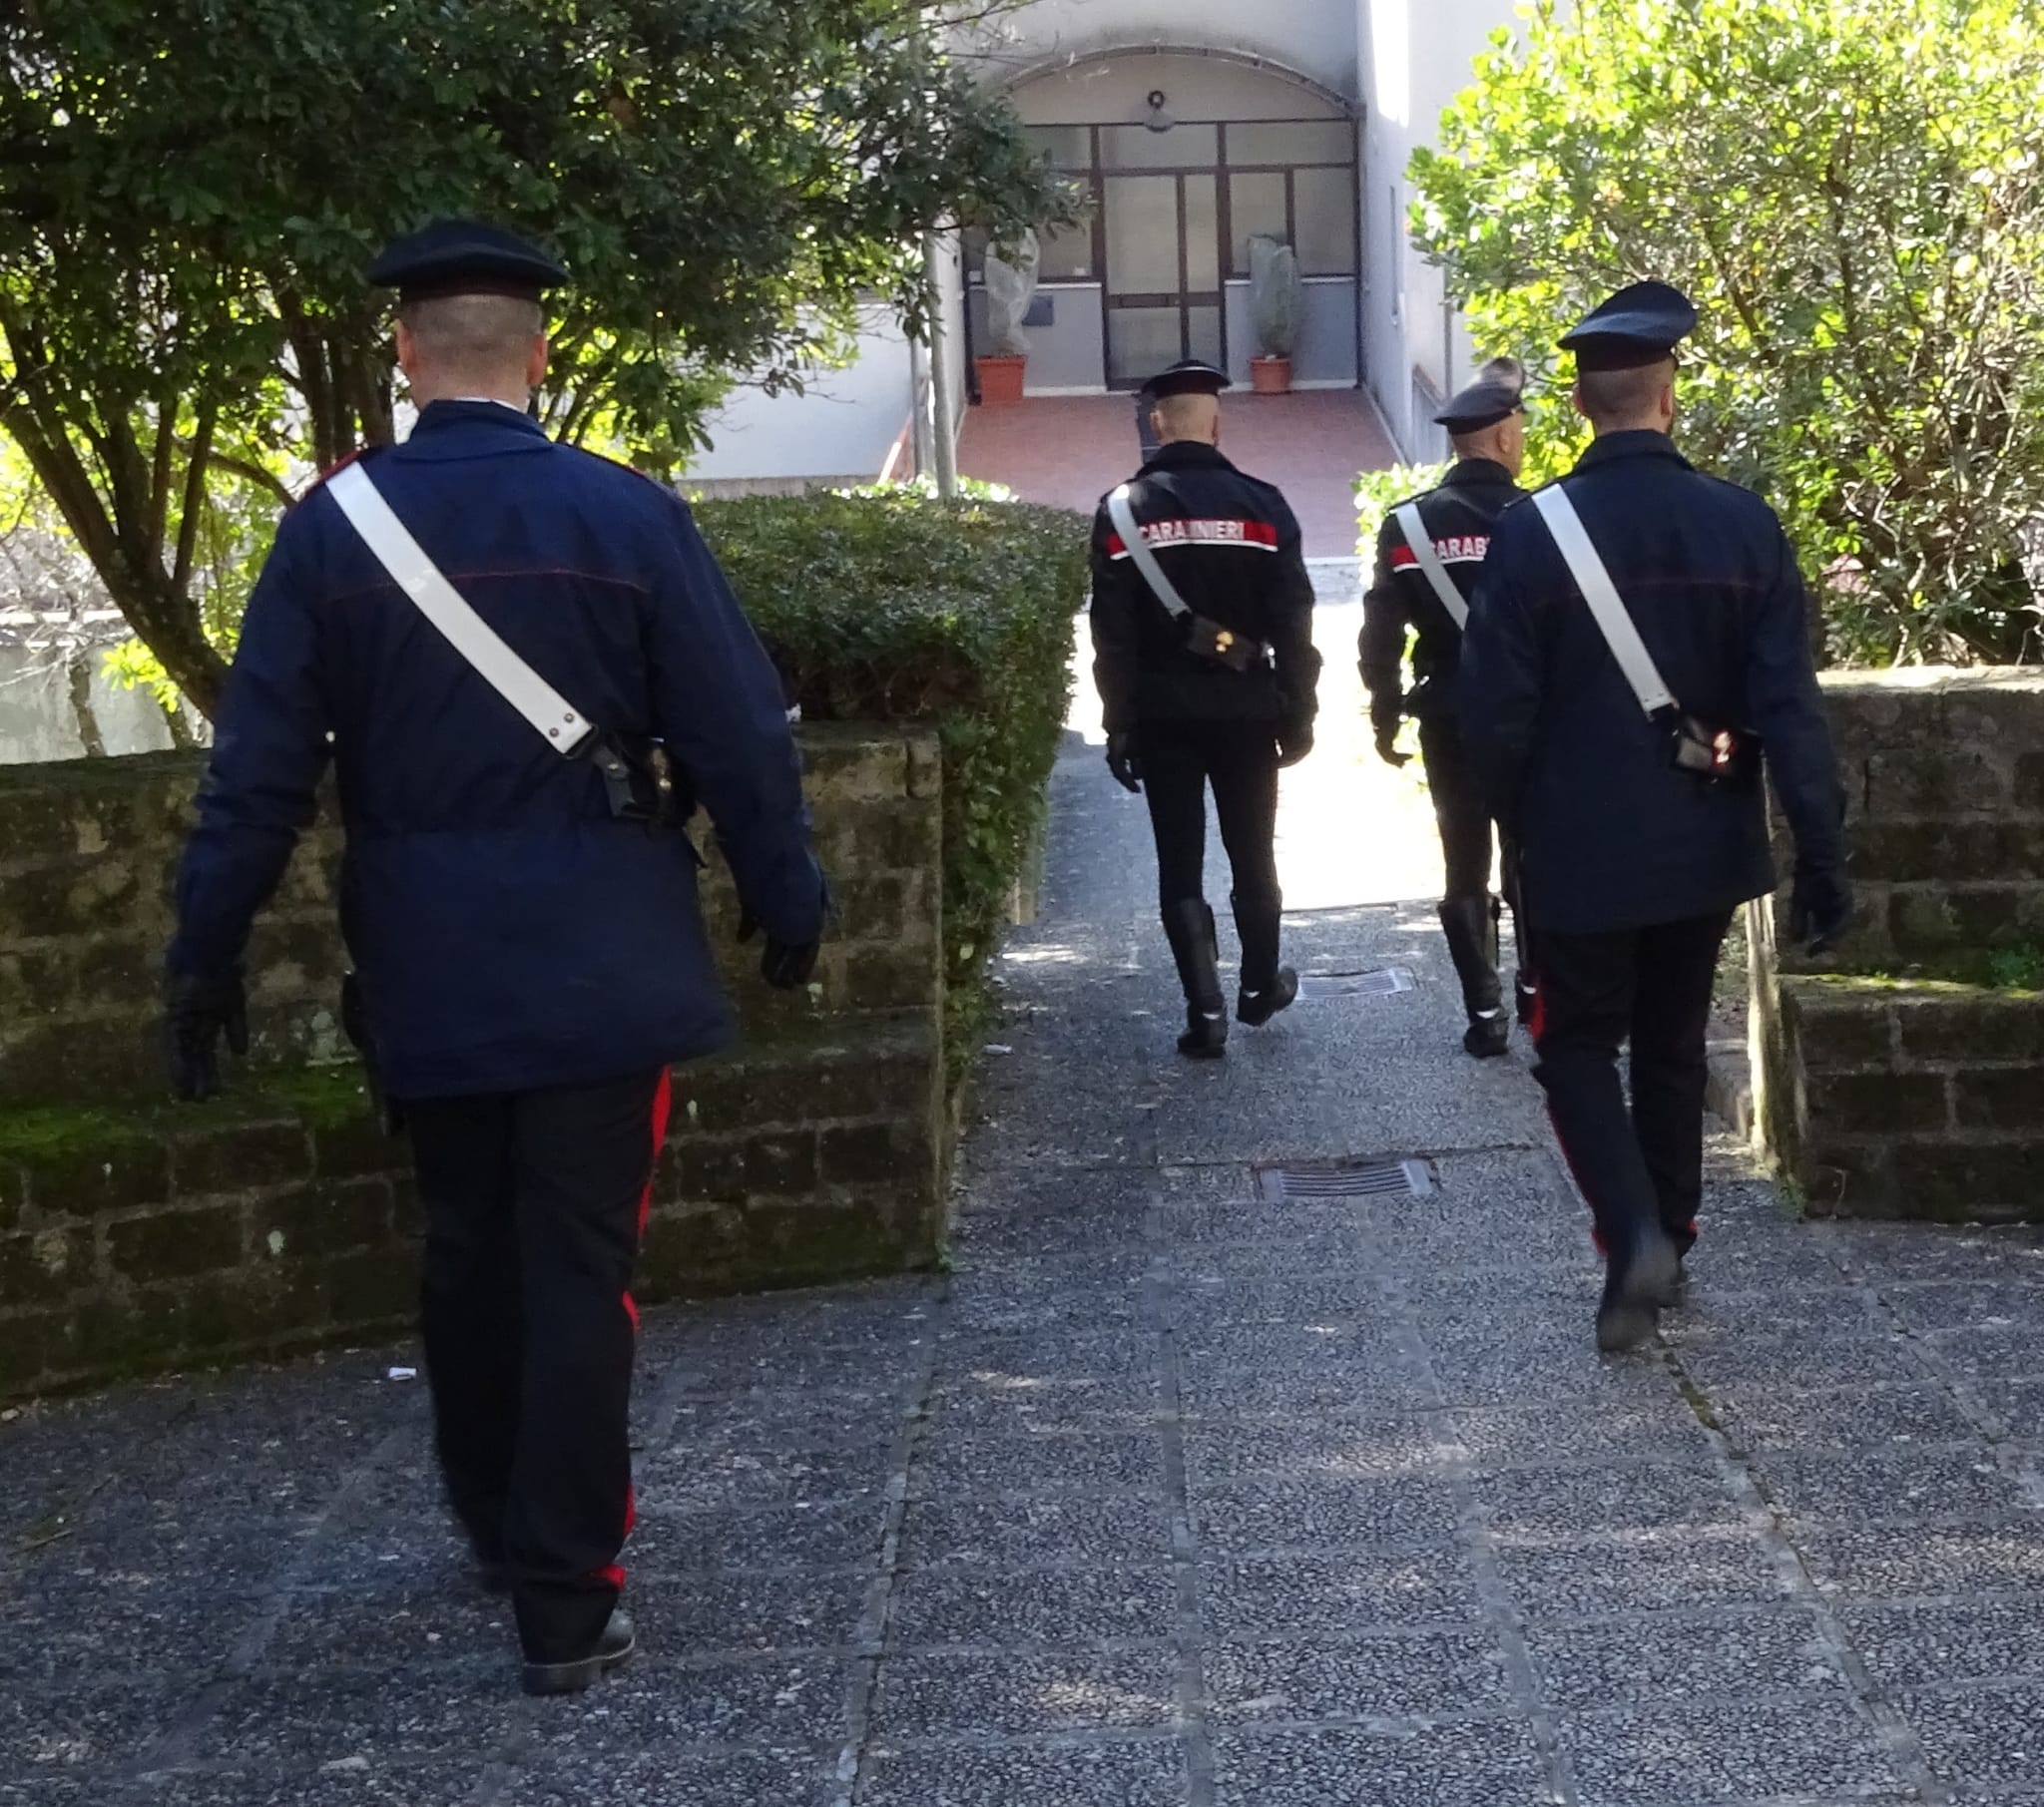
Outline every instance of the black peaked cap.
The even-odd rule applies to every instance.
[[[1480,431],[1524,409],[1525,370],[1516,359],[1501,357],[1484,366],[1477,378],[1456,393],[1433,419],[1457,435]]]
[[[371,265],[366,275],[370,284],[397,288],[403,301],[458,294],[500,294],[539,302],[545,290],[567,284],[568,272],[557,260],[516,234],[477,221],[437,221],[390,243]]]
[[[1184,394],[1217,394],[1234,385],[1227,373],[1201,360],[1188,358],[1174,364],[1150,379],[1141,393],[1153,402]]]
[[[1614,293],[1558,342],[1561,348],[1576,353],[1578,371],[1620,370],[1644,367],[1673,356],[1676,347],[1696,326],[1699,312],[1685,293],[1666,282],[1650,280],[1632,284]]]

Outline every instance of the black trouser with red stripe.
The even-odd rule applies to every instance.
[[[628,1413],[638,1320],[630,1289],[658,1148],[665,1135],[670,1083],[664,1071],[588,1086],[405,1103],[426,1226],[422,1324],[440,1464],[451,1504],[482,1562],[508,1567],[521,1639],[529,1661],[571,1661],[591,1653],[623,1586],[616,1561],[633,1519]]]
[[[1644,1226],[1657,1222],[1684,1252],[1694,1243],[1702,1188],[1707,1034],[1719,954],[1730,923],[1730,911],[1636,929],[1590,935],[1541,931],[1535,1075],[1545,1090],[1556,1134],[1593,1213],[1600,1243],[1619,1266],[1630,1260]],[[1630,1040],[1631,1111],[1617,1071],[1618,1048]]]

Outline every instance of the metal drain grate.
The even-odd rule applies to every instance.
[[[1367,971],[1302,975],[1300,979],[1298,996],[1302,1000],[1323,1000],[1354,997],[1382,997],[1412,991],[1416,984],[1410,970],[1398,966]]]
[[[1305,1201],[1380,1196],[1424,1196],[1434,1191],[1433,1178],[1427,1162],[1416,1159],[1399,1160],[1363,1160],[1258,1168],[1259,1194],[1268,1202]]]

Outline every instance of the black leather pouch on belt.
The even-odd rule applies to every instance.
[[[604,731],[593,735],[592,757],[603,780],[610,812],[616,819],[644,824],[653,828],[677,828],[691,812],[682,795],[671,757],[659,740]]]
[[[1696,716],[1677,712],[1670,726],[1673,765],[1711,784],[1721,784],[1740,789],[1750,789],[1759,783],[1762,767],[1762,745],[1758,736],[1709,723]]]
[[[1187,617],[1187,648],[1196,655],[1219,663],[1234,671],[1246,673],[1265,663],[1266,651],[1263,643],[1235,632],[1195,612]]]

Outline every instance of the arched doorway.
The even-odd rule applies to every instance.
[[[1010,93],[1032,138],[1093,203],[1088,222],[1075,230],[1047,236],[1038,301],[1031,325],[1030,390],[1041,395],[1132,388],[1179,357],[1196,356],[1220,364],[1244,381],[1257,344],[1250,301],[1248,240],[1266,232],[1293,245],[1306,283],[1306,308],[1293,370],[1298,386],[1353,386],[1360,372],[1359,184],[1361,145],[1357,108],[1309,79],[1256,60],[1191,48],[1146,47],[1096,55],[1023,74]]]

